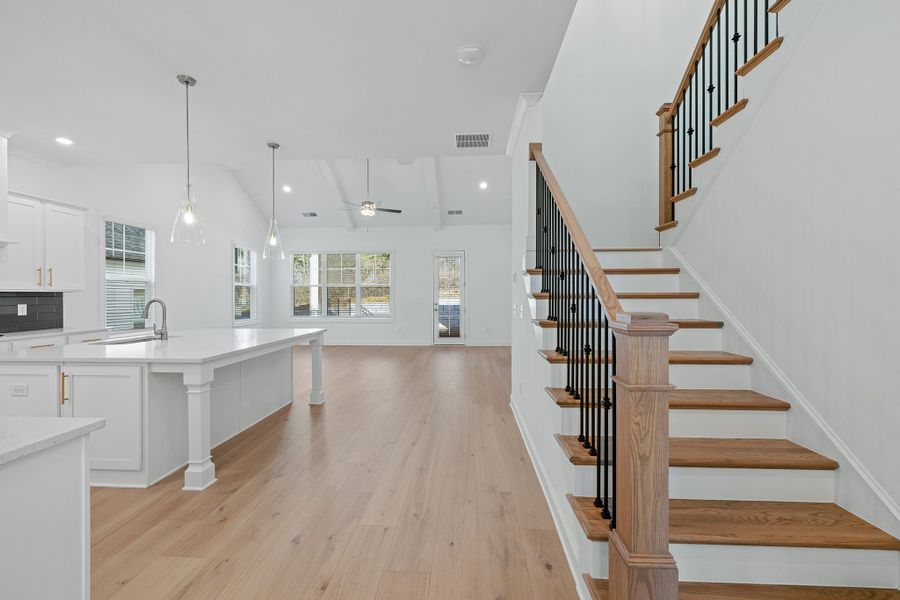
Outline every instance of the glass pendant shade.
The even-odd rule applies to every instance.
[[[170,242],[191,245],[205,245],[205,236],[197,209],[196,197],[191,185],[187,185],[181,206],[175,218],[171,233]]]
[[[282,242],[278,228],[277,220],[273,218],[270,223],[263,252],[263,260],[268,259],[283,260],[285,257]]]

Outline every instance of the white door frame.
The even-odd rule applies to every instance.
[[[433,341],[434,345],[455,344],[466,345],[467,333],[466,294],[467,270],[465,251],[435,251],[433,258],[433,305],[432,328]],[[438,334],[438,305],[439,261],[440,257],[459,257],[461,260],[460,279],[460,338],[440,338]]]

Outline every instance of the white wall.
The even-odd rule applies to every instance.
[[[900,53],[900,4],[893,0],[870,0],[865,7],[837,0],[809,0],[789,4],[781,14],[782,49],[749,76],[747,84],[749,108],[722,128],[720,158],[697,170],[699,195],[679,206],[679,227],[670,235],[673,246],[722,301],[774,365],[792,396],[791,437],[816,449],[840,453],[839,502],[888,528],[881,501],[900,518],[900,448],[898,391],[900,387],[900,321],[895,313],[900,291],[900,178],[900,124],[896,107],[900,83],[891,64]],[[813,23],[803,37],[801,20]],[[867,495],[858,476],[876,492]]]
[[[657,111],[662,104],[672,100],[711,5],[711,0],[579,0],[543,96],[543,151],[592,243],[604,246],[654,245],[657,240],[658,209],[657,174],[658,170]]]
[[[390,321],[341,321],[333,319],[292,319],[291,314],[290,260],[274,265],[272,272],[272,304],[271,325],[279,327],[325,326],[328,330],[326,341],[330,344],[387,344],[430,345],[432,341],[433,295],[433,255],[435,251],[465,250],[467,279],[466,298],[468,343],[474,345],[508,345],[510,341],[510,315],[509,267],[510,228],[507,224],[487,226],[455,226],[436,231],[430,227],[381,227],[351,232],[341,228],[294,228],[281,230],[286,253],[318,251],[388,251],[392,253],[393,268],[394,318]]]
[[[169,328],[230,327],[232,323],[232,243],[236,241],[259,246],[266,234],[267,220],[250,201],[229,171],[220,166],[193,165],[192,181],[199,196],[199,210],[208,242],[202,247],[173,246],[168,239],[184,183],[184,167],[180,165],[143,165],[123,167],[87,167],[59,168],[14,156],[10,160],[10,188],[15,191],[87,207],[85,222],[85,288],[83,292],[66,293],[64,297],[65,326],[101,326],[103,218],[114,217],[151,228],[157,232],[158,295],[168,304]],[[268,268],[260,259],[260,288],[264,297],[268,284]],[[266,320],[267,302],[260,303],[262,320]]]

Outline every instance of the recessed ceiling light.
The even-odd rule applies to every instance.
[[[485,181],[481,181],[479,184],[479,188],[482,190],[486,190],[488,187],[488,183]]]
[[[292,190],[291,186],[287,185],[284,185],[283,188],[282,188],[285,193],[290,193]]]
[[[74,143],[71,139],[64,137],[58,137],[54,139],[58,143],[65,146],[69,146],[74,144]]]
[[[466,46],[458,48],[457,58],[460,63],[467,66],[471,66],[479,64],[482,62],[484,54],[482,48],[474,45]]]

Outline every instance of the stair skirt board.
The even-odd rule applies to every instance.
[[[783,439],[787,437],[787,413],[783,411],[701,410],[671,409],[669,413],[669,433],[671,437],[734,438],[750,438]],[[579,407],[555,407],[559,412],[560,432],[564,435],[576,435],[580,432],[579,419]]]
[[[720,350],[722,346],[722,329],[679,329],[670,339],[670,349],[675,350]],[[557,337],[557,328],[544,328],[536,326],[541,334],[541,348],[555,348]]]
[[[680,388],[729,389],[748,389],[750,385],[750,365],[670,365],[670,384]],[[549,365],[550,373],[549,387],[565,387],[566,381],[566,364],[553,364]]]

